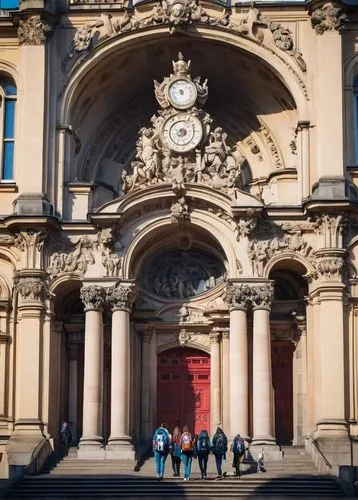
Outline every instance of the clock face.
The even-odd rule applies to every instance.
[[[167,91],[167,95],[168,99],[172,106],[178,109],[186,109],[194,105],[197,97],[197,90],[195,84],[189,80],[181,78],[173,81],[169,86]]]
[[[171,150],[182,153],[187,152],[195,148],[201,141],[203,133],[201,122],[195,117],[187,113],[179,113],[170,117],[164,124],[162,132],[163,142],[165,142]]]

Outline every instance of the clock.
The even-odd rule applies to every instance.
[[[167,88],[167,98],[170,103],[174,108],[179,109],[187,109],[191,107],[195,104],[197,97],[197,89],[194,83],[190,80],[183,78],[177,78],[171,82]]]
[[[165,121],[162,130],[162,138],[164,143],[172,150],[179,153],[185,153],[195,148],[201,141],[203,134],[203,130],[202,125],[198,118],[187,113],[178,113],[170,117]]]

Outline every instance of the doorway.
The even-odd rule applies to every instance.
[[[166,422],[170,432],[178,422],[181,427],[188,425],[192,433],[197,434],[203,429],[210,430],[210,355],[196,349],[178,347],[161,353],[158,357],[157,412],[157,423]]]

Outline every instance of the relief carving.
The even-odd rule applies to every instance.
[[[62,252],[54,252],[50,258],[50,264],[47,270],[50,275],[56,276],[64,272],[73,273],[81,275],[85,274],[89,265],[94,264],[95,262],[93,251],[94,247],[94,242],[87,236],[81,236],[75,246],[74,250],[68,253]]]
[[[277,168],[283,168],[283,163],[280,155],[273,139],[266,127],[262,126],[259,130],[262,134],[268,147],[273,159],[273,165]]]
[[[113,252],[114,246],[112,231],[112,228],[103,228],[97,235],[97,246],[101,253],[102,259],[102,263],[105,269],[105,277],[118,277],[121,266],[121,257],[117,253]]]
[[[178,336],[177,338],[180,346],[185,346],[191,339],[191,333],[187,332],[186,329],[181,329],[178,334]]]
[[[236,226],[237,237],[236,238],[238,242],[241,238],[250,236],[252,232],[253,232],[257,225],[257,219],[255,218],[252,218],[248,219],[240,219]]]
[[[315,261],[315,266],[318,272],[319,277],[326,279],[341,279],[343,271],[345,264],[343,258],[337,257],[332,257],[326,256],[328,257],[321,257]]]
[[[328,2],[321,7],[313,11],[311,15],[311,22],[312,26],[315,30],[318,35],[322,35],[325,31],[334,30],[341,30],[344,25],[348,19],[342,8],[338,7],[334,3]]]
[[[343,215],[333,216],[326,214],[319,216],[315,219],[314,225],[316,233],[323,236],[323,248],[342,248],[343,244],[343,232],[347,224],[347,220]]]
[[[25,19],[19,20],[18,33],[19,43],[27,45],[41,45],[45,44],[47,40],[53,32],[53,28],[51,24],[41,16],[35,16],[35,15]]]
[[[182,224],[190,220],[189,206],[185,197],[183,196],[178,199],[172,203],[170,210],[171,216],[171,222],[174,223],[178,224]]]

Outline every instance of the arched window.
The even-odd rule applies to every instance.
[[[15,84],[11,78],[0,76],[0,89],[1,105],[0,110],[1,114],[0,123],[0,128],[2,140],[1,145],[1,181],[6,182],[13,181],[14,177],[14,151],[15,129],[15,115],[16,99],[17,93]]]
[[[354,131],[355,151],[355,163],[358,164],[358,75],[356,75],[353,80],[353,85],[354,107]]]

